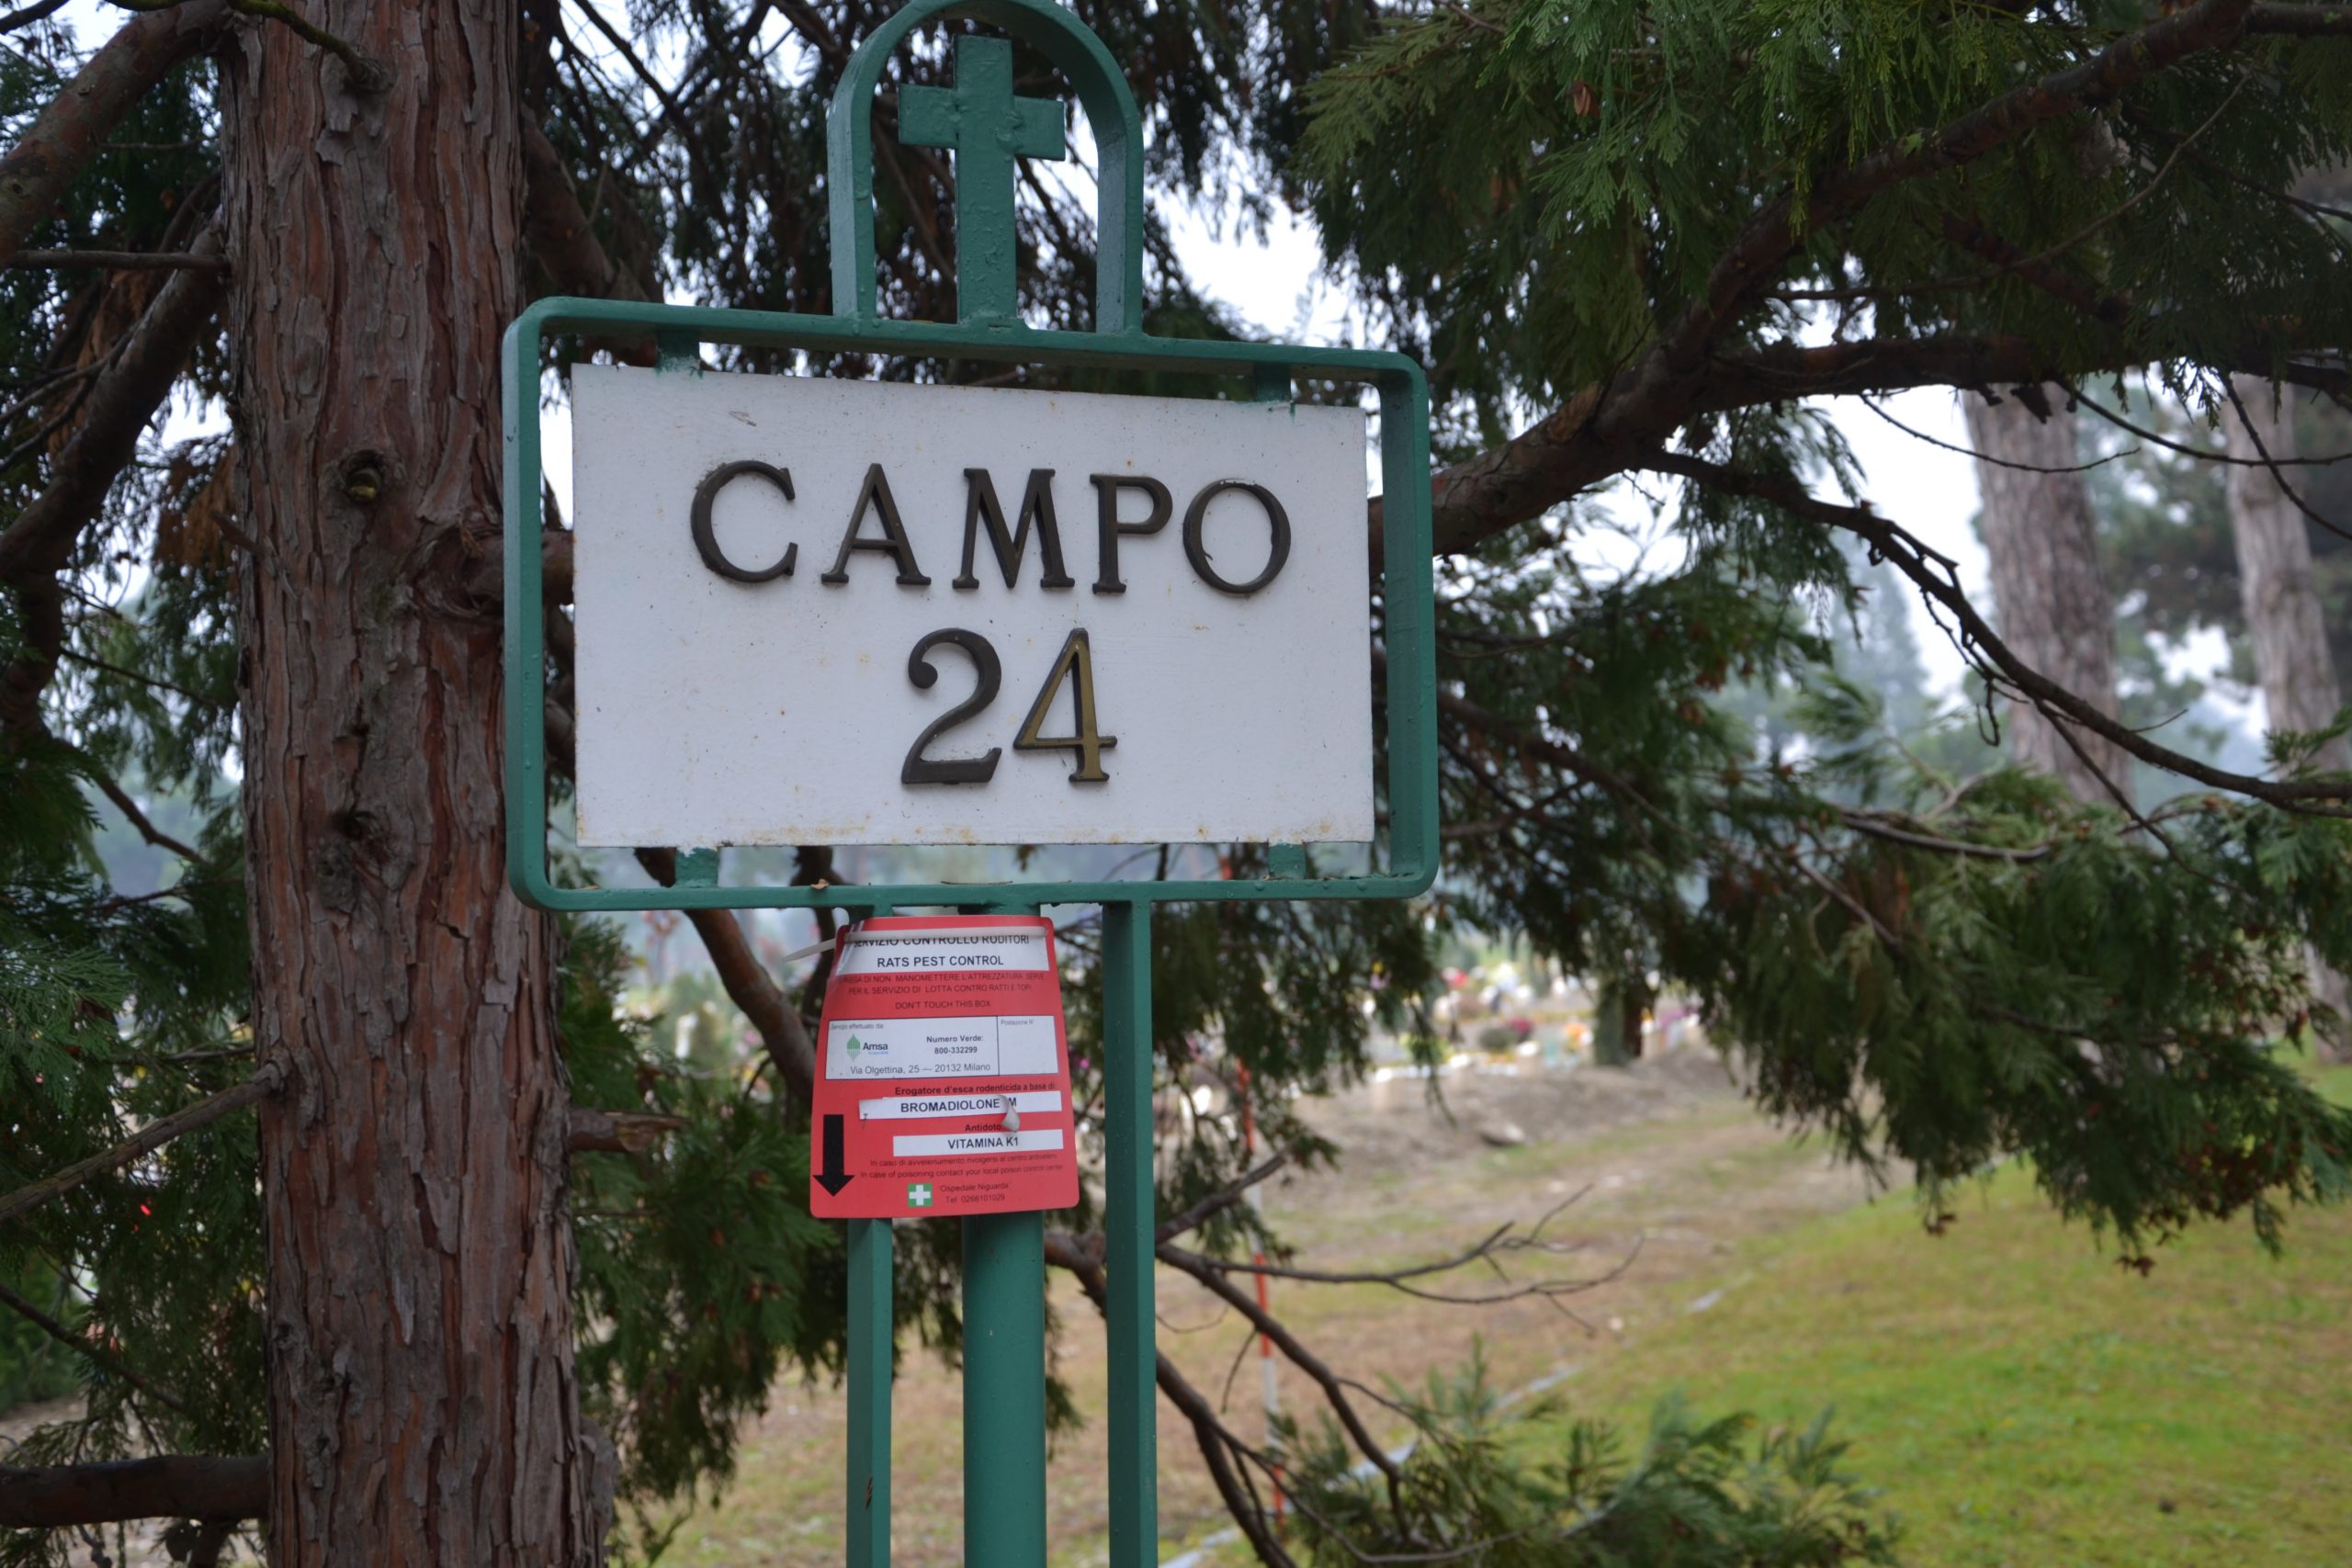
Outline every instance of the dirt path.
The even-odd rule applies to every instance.
[[[1861,1179],[1756,1117],[1710,1059],[1689,1055],[1621,1072],[1590,1071],[1523,1077],[1458,1075],[1444,1081],[1451,1120],[1431,1111],[1420,1082],[1405,1077],[1366,1087],[1314,1108],[1310,1119],[1344,1149],[1340,1168],[1272,1185],[1267,1213],[1307,1268],[1358,1269],[1452,1256],[1507,1220],[1528,1224],[1575,1196],[1545,1234],[1582,1244],[1556,1268],[1600,1282],[1566,1303],[1573,1316],[1533,1298],[1478,1309],[1416,1300],[1378,1286],[1276,1285],[1274,1310],[1343,1373],[1415,1383],[1483,1348],[1496,1386],[1507,1390],[1600,1359],[1643,1325],[1713,1305],[1740,1248],[1812,1215],[1848,1207],[1867,1196]],[[837,1565],[842,1556],[839,1391],[786,1385],[743,1446],[740,1474],[722,1503],[687,1522],[666,1561],[695,1565]],[[954,1372],[914,1351],[903,1361],[894,1405],[895,1562],[910,1568],[960,1562],[960,1386]],[[1101,1320],[1064,1280],[1051,1298],[1062,1331],[1060,1369],[1086,1424],[1056,1442],[1048,1498],[1057,1562],[1100,1562],[1107,1517]],[[1161,1348],[1215,1394],[1248,1341],[1244,1326],[1185,1277],[1160,1270]],[[1172,1551],[1227,1524],[1183,1425],[1163,1404],[1159,1426],[1161,1533]],[[1261,1434],[1257,1371],[1248,1368],[1230,1386],[1233,1425],[1252,1440]],[[1306,1408],[1311,1386],[1286,1370],[1282,1395]]]

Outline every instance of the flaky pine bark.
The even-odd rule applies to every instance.
[[[2235,465],[2227,470],[2226,495],[2240,578],[2242,602],[2271,729],[2314,732],[2332,725],[2342,704],[2340,686],[2326,636],[2305,517],[2279,479],[2294,483],[2301,469]],[[2289,457],[2296,452],[2290,416],[2275,400],[2272,388],[2250,378],[2238,378],[2235,385],[2242,413],[2226,420],[2229,455],[2249,466]],[[2312,958],[2311,964],[2313,996],[2339,1015],[2331,1048],[2340,1055],[2347,1045],[2346,1019],[2352,1019],[2352,981]],[[2334,770],[2352,766],[2352,750],[2340,736],[2321,750],[2318,763]]]
[[[281,1066],[287,1086],[261,1116],[272,1460],[268,1515],[271,1560],[281,1568],[545,1568],[597,1562],[596,1452],[582,1431],[571,1362],[572,1256],[565,1213],[567,1099],[549,1013],[548,931],[504,891],[501,861],[499,620],[465,585],[499,532],[499,334],[518,309],[522,163],[515,92],[517,19],[510,0],[424,0],[401,6],[313,0],[305,16],[391,69],[388,84],[365,83],[286,27],[243,28],[223,63],[224,196],[235,276],[230,309],[238,357],[234,403],[254,554],[243,571],[242,704],[255,1029],[262,1064]]]
[[[1982,533],[1990,561],[1993,595],[2003,639],[2029,664],[2109,716],[2116,714],[2113,601],[2100,573],[2095,531],[2072,416],[2059,409],[2041,418],[2018,395],[1994,402],[1972,393],[1963,399],[1982,500]],[[2132,791],[2131,760],[2112,741],[2075,726],[2061,729],[2032,705],[2008,706],[2004,717],[2008,750],[2019,763],[2058,777],[2079,800],[2104,801]]]

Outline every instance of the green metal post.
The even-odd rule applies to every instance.
[[[1111,1505],[1109,1568],[1151,1568],[1158,1561],[1156,1437],[1156,1314],[1155,1310],[1156,1192],[1153,1176],[1153,1048],[1148,904],[1137,901],[1105,905],[1103,950],[1108,1366]]]
[[[845,1512],[848,1568],[888,1568],[890,1553],[891,1406],[893,1386],[893,1236],[891,1222],[884,1218],[848,1221],[848,1399]]]
[[[1044,1253],[1042,1213],[1024,1213],[970,1216],[963,1219],[965,1563],[967,1568],[1043,1568],[1046,1557]]]

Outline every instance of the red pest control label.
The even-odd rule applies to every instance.
[[[1021,1212],[1068,1207],[1080,1196],[1062,998],[1049,919],[1034,916],[882,917],[863,922],[843,937],[825,1000],[817,1047],[810,1204],[820,1217],[869,1218]]]

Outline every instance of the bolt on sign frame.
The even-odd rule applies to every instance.
[[[1130,89],[1102,40],[1053,0],[916,0],[889,17],[854,53],[828,110],[829,195],[836,315],[819,316],[571,299],[538,300],[504,336],[506,815],[509,882],[526,904],[564,911],[820,907],[875,914],[915,907],[1029,912],[1045,904],[1099,903],[1104,909],[1105,1201],[1112,1568],[1148,1568],[1158,1559],[1149,907],[1162,901],[1414,897],[1434,881],[1439,855],[1428,394],[1422,367],[1400,354],[1281,344],[1155,339],[1142,330],[1143,152],[1141,119]],[[663,372],[697,375],[701,344],[1247,377],[1254,400],[1287,401],[1294,376],[1371,384],[1380,393],[1389,843],[1385,871],[1308,878],[1303,846],[1268,845],[1267,876],[1217,881],[1127,881],[833,886],[720,886],[716,851],[682,847],[674,886],[638,889],[558,886],[548,865],[539,386],[543,344],[553,336],[653,335]],[[882,320],[877,313],[870,105],[890,55],[918,27],[955,19],[978,20],[1037,51],[1072,85],[1087,116],[1098,152],[1096,332],[1035,331],[1018,317],[1011,158],[1049,152],[1058,134],[1011,97],[1009,44],[979,35],[959,40],[954,90],[932,89],[902,109],[908,137],[957,148],[957,323]],[[1043,1216],[1034,1213],[967,1217],[964,1234],[966,1562],[979,1568],[1042,1568],[1046,1556]],[[888,1220],[849,1221],[848,1445],[845,1512],[849,1568],[887,1568],[889,1553],[892,1244]]]

